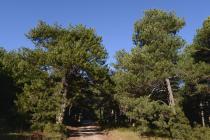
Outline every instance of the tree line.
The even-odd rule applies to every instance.
[[[7,51],[3,48],[0,49],[0,117],[1,131],[14,129],[19,130],[31,129],[32,130],[48,131],[49,128],[55,131],[63,131],[65,124],[74,123],[83,120],[93,120],[98,121],[103,125],[132,127],[142,135],[151,135],[181,139],[201,139],[205,140],[210,138],[209,128],[210,122],[210,95],[209,97],[210,85],[210,17],[205,20],[202,27],[198,29],[193,41],[190,45],[179,35],[179,31],[185,26],[185,21],[174,13],[155,9],[145,11],[144,16],[134,23],[133,43],[134,47],[128,52],[121,50],[116,53],[116,61],[111,68],[106,62],[108,54],[102,43],[102,37],[98,36],[94,29],[86,27],[82,25],[63,27],[56,24],[50,25],[42,21],[35,27],[28,32],[26,36],[36,46],[32,49],[28,48],[22,48],[12,51]]]

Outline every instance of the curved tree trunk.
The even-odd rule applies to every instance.
[[[167,85],[169,100],[169,106],[171,106],[173,110],[174,113],[176,113],[175,108],[175,103],[173,94],[170,82],[169,78],[166,78],[165,80]]]

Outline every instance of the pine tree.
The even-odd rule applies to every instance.
[[[197,30],[197,33],[191,45],[187,47],[179,63],[180,67],[180,74],[184,80],[185,85],[184,90],[188,98],[186,100],[186,107],[187,105],[186,113],[192,122],[200,122],[204,127],[206,122],[208,123],[209,121],[208,117],[209,115],[209,105],[208,107],[210,90],[209,88],[210,66],[209,62],[210,58],[209,56],[210,52],[209,48],[210,48],[209,44],[210,30],[210,18],[204,21],[203,26],[203,27]],[[199,116],[199,120],[194,119],[192,118],[196,118],[196,116]],[[203,121],[198,121],[201,120]]]
[[[135,46],[129,53],[122,50],[117,53],[117,62],[115,65],[116,71],[115,75],[117,98],[122,108],[127,115],[138,122],[140,121],[140,128],[145,125],[148,132],[157,133],[174,137],[175,130],[171,131],[174,127],[175,121],[179,120],[179,127],[188,126],[187,121],[183,113],[180,109],[175,110],[175,101],[170,80],[178,77],[177,64],[179,57],[178,51],[183,47],[185,43],[181,37],[177,35],[178,31],[184,26],[185,22],[181,18],[177,17],[174,13],[161,11],[162,10],[149,10],[145,12],[145,16],[140,20],[135,23],[133,39]],[[157,129],[160,132],[153,132]]]
[[[23,94],[20,95],[18,101],[18,106],[24,111],[28,112],[32,116],[31,121],[34,127],[41,129],[48,123],[54,123],[63,124],[65,110],[71,110],[72,106],[80,107],[84,106],[88,107],[90,105],[97,105],[97,100],[103,97],[103,84],[109,77],[108,72],[108,68],[105,63],[107,55],[105,49],[101,43],[102,39],[96,35],[94,29],[89,29],[81,25],[75,26],[76,27],[70,26],[67,29],[57,25],[49,25],[44,22],[40,22],[37,26],[30,31],[27,36],[35,45],[35,49],[28,52],[24,52],[20,54],[23,64],[32,71],[33,75],[30,75],[30,70],[29,72],[30,78],[29,83],[25,82],[23,90]]]
[[[184,46],[184,41],[176,33],[182,28],[184,24],[183,20],[177,17],[172,13],[167,13],[162,11],[156,10],[145,11],[145,17],[139,21],[135,22],[134,42],[136,45],[136,47],[132,49],[131,53],[127,53],[122,51],[117,54],[117,61],[116,67],[119,72],[115,75],[119,75],[126,79],[121,81],[117,80],[121,89],[132,94],[133,97],[142,95],[155,96],[160,94],[169,93],[169,99],[168,104],[174,105],[174,103],[171,92],[172,92],[169,79],[177,76],[177,70],[178,52],[180,48]]]

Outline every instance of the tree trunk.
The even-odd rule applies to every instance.
[[[167,86],[169,98],[169,106],[171,106],[173,110],[174,113],[176,113],[175,109],[174,106],[175,108],[175,103],[172,90],[169,78],[167,78],[165,79]]]
[[[72,103],[71,105],[70,103],[69,110],[69,114],[68,114],[70,117],[71,113]]]
[[[99,110],[100,117],[100,121],[102,121],[102,111],[101,106]]]
[[[205,123],[204,112],[204,106],[202,102],[200,102],[201,115],[202,125],[204,127],[205,127]]]
[[[60,111],[56,117],[56,123],[58,124],[62,124],[63,122],[65,109],[67,104],[67,98],[66,100],[67,92],[67,84],[65,76],[64,78],[62,78],[63,89],[62,90],[61,94],[63,94],[62,99],[63,97],[62,102],[62,104],[60,110]]]

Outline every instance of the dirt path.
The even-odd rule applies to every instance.
[[[74,127],[69,127],[70,133],[70,138],[69,136],[68,140],[108,140],[108,136],[102,131],[101,130],[99,126],[95,125],[86,125],[88,126]]]

